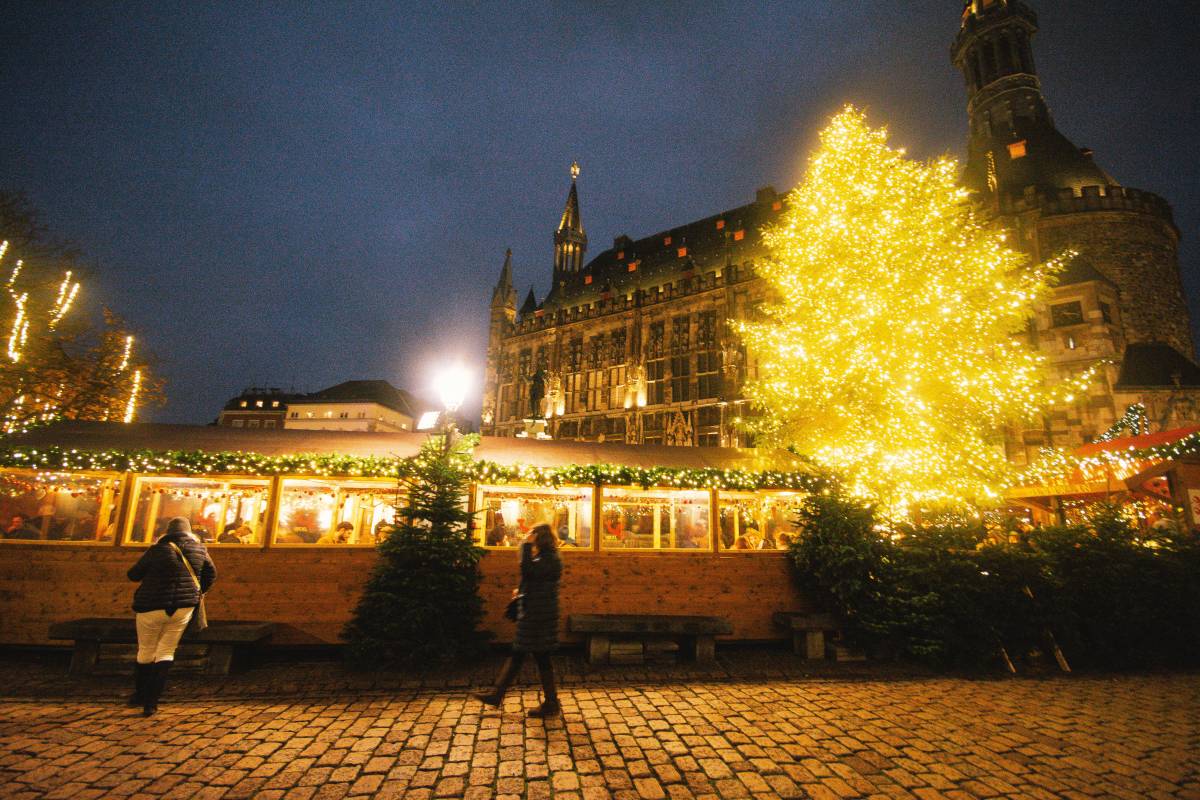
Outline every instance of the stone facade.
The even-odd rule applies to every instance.
[[[1087,392],[1033,424],[1011,428],[1004,439],[1009,457],[1019,463],[1033,458],[1040,447],[1079,445],[1106,431],[1134,402],[1162,408],[1155,424],[1174,427],[1198,420],[1200,381],[1178,263],[1178,235],[1168,202],[1150,193],[1122,186],[1096,163],[1091,152],[1074,146],[1055,126],[1034,66],[1032,39],[1037,30],[1037,15],[1020,0],[968,0],[950,57],[964,75],[968,94],[968,158],[962,181],[980,207],[1011,233],[1011,242],[1038,262],[1069,251],[1077,252],[1045,306],[1037,310],[1027,336],[1061,377],[1077,375],[1103,359],[1111,361]],[[756,365],[729,333],[728,322],[751,314],[767,290],[754,275],[754,263],[766,254],[758,234],[784,207],[785,199],[768,186],[753,203],[638,240],[618,235],[611,248],[585,263],[586,244],[573,164],[571,188],[555,240],[553,287],[540,303],[532,289],[518,312],[508,256],[493,297],[482,424],[483,433],[510,437],[535,432],[526,420],[546,416],[546,433],[556,438],[689,445],[747,445],[734,423],[746,410],[741,387]]]

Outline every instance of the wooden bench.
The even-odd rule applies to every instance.
[[[712,663],[715,659],[715,635],[732,633],[732,626],[727,619],[711,616],[645,615],[618,614],[573,614],[568,617],[568,631],[587,636],[587,659],[590,664],[623,663],[643,663],[647,651],[669,652],[670,648],[661,647],[663,643],[677,642],[683,645],[685,654],[699,663]]]
[[[185,633],[181,644],[206,645],[207,658],[203,671],[208,674],[228,675],[237,658],[268,640],[274,633],[275,623],[256,621],[222,620],[209,622],[209,627],[199,634]],[[134,618],[123,618],[86,618],[57,623],[51,626],[49,633],[50,639],[74,641],[70,672],[74,674],[88,674],[94,671],[99,660],[102,644],[136,644],[137,638]]]
[[[826,633],[834,633],[840,628],[833,615],[822,613],[792,612],[775,612],[772,616],[775,626],[792,631],[793,652],[807,659],[826,659]]]

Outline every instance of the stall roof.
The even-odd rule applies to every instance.
[[[1143,459],[1135,465],[1127,467],[1118,475],[1111,467],[1085,475],[1077,468],[1057,482],[1014,487],[1006,495],[1011,499],[1050,497],[1098,495],[1110,494],[1115,491],[1136,490],[1148,479],[1160,473],[1165,460]],[[1137,452],[1153,447],[1172,444],[1180,441],[1200,431],[1200,424],[1181,428],[1087,444],[1075,449],[1073,455],[1085,458],[1103,453]]]
[[[216,452],[240,451],[271,455],[305,453],[408,457],[416,454],[428,437],[422,433],[376,433],[316,430],[254,429],[146,423],[113,423],[64,421],[9,439],[8,446],[73,448],[81,450],[178,450]],[[752,449],[697,447],[679,447],[483,437],[474,457],[507,466],[521,464],[538,467],[601,464],[646,468],[657,467],[800,471],[811,471],[803,461],[785,452],[767,453]]]
[[[1087,457],[1102,452],[1114,452],[1128,450],[1140,450],[1151,447],[1175,443],[1200,430],[1200,424],[1181,428],[1129,437],[1117,438],[1102,442],[1097,442],[1081,446],[1074,451],[1075,455]]]

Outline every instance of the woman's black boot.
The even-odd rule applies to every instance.
[[[548,654],[538,658],[538,667],[543,689],[543,701],[539,706],[528,713],[528,717],[541,718],[556,716],[561,712],[561,706],[557,698],[555,679],[551,660]]]
[[[142,706],[146,695],[149,678],[153,671],[153,664],[149,664],[135,663],[135,688],[133,694],[127,699],[127,706],[134,707]]]
[[[150,716],[157,712],[158,702],[165,689],[167,675],[173,662],[170,660],[158,661],[152,665],[152,672],[148,680],[148,690],[144,698],[143,711],[143,716]]]
[[[495,687],[491,693],[474,693],[474,697],[486,705],[497,707],[501,705],[507,690],[514,680],[524,658],[510,656],[506,661],[497,680]]]

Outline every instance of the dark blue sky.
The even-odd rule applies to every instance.
[[[966,104],[961,80],[947,60],[961,5],[957,0],[794,0],[768,3],[459,4],[451,3],[5,3],[0,44],[0,188],[26,190],[58,233],[77,242],[100,265],[83,290],[93,304],[106,303],[133,322],[160,359],[170,403],[153,416],[162,421],[206,422],[245,385],[272,385],[310,390],[351,378],[383,378],[420,393],[437,359],[460,355],[482,373],[488,300],[507,246],[513,247],[518,291],[549,289],[553,232],[569,185],[568,164],[579,159],[581,210],[594,255],[618,234],[643,235],[747,202],[758,186],[792,187],[825,119],[847,101],[861,105],[914,155],[963,154]],[[1197,315],[1200,209],[1197,14],[1191,0],[1033,0],[1043,26],[1035,47],[1045,90],[1059,127],[1122,183],[1160,193],[1173,203],[1181,233],[1185,282]]]

